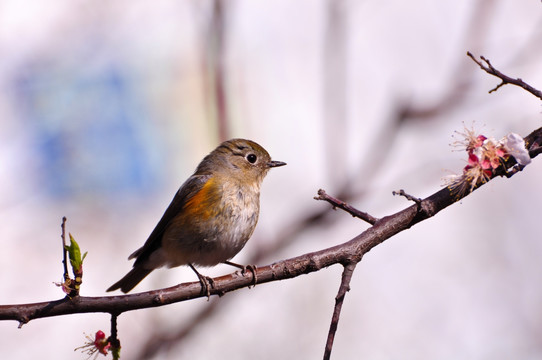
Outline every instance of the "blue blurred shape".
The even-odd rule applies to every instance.
[[[38,164],[37,180],[42,190],[56,197],[129,195],[153,190],[162,179],[163,173],[160,165],[163,146],[149,117],[145,99],[134,85],[136,75],[118,67],[110,65],[87,70],[80,63],[70,66],[42,62],[37,64],[25,67],[18,72],[13,83],[16,102],[23,121],[28,128],[27,135],[32,137],[33,150]]]

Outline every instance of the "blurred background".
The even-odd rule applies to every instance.
[[[132,267],[126,256],[143,244],[182,182],[192,173],[202,157],[228,137],[246,137],[263,145],[275,160],[287,161],[288,166],[271,171],[263,185],[260,222],[252,239],[234,261],[262,265],[345,242],[366,229],[368,225],[313,199],[319,187],[376,217],[386,216],[411,204],[404,199],[390,195],[399,188],[423,198],[442,188],[444,176],[461,172],[467,154],[453,150],[454,132],[472,126],[487,136],[499,138],[513,131],[523,136],[542,125],[540,100],[517,87],[507,86],[488,94],[500,81],[484,73],[465,54],[485,55],[502,72],[542,89],[542,4],[538,1],[496,0],[384,1],[265,1],[97,1],[79,0],[30,1],[0,0],[0,237],[1,305],[59,299],[64,295],[54,284],[62,279],[60,227],[62,216],[68,216],[67,228],[87,253],[81,295],[99,296]],[[333,359],[542,359],[542,303],[540,217],[542,163],[538,159],[512,179],[497,179],[441,213],[371,250],[357,267],[343,309],[332,355]],[[234,359],[321,358],[343,267],[335,266],[307,276],[230,293],[221,298],[203,299],[122,314],[118,321],[123,359]],[[4,359],[83,359],[87,356],[73,350],[85,342],[84,333],[109,332],[108,314],[82,314],[31,321],[18,330],[16,322],[0,322]],[[134,290],[143,291],[197,280],[188,268],[155,271]],[[212,276],[232,272],[231,267],[219,266],[203,272]]]

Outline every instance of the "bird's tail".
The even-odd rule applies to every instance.
[[[136,285],[144,279],[149,273],[153,271],[153,269],[146,269],[140,266],[136,266],[120,280],[107,289],[108,292],[113,291],[119,289],[124,293],[126,293],[133,289]]]

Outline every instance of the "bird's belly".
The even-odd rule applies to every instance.
[[[184,227],[175,231],[165,231],[163,242],[167,265],[171,267],[188,264],[203,266],[213,266],[233,258],[244,246],[254,231],[258,218],[258,209],[249,206],[229,210],[204,221],[198,221],[188,224]]]

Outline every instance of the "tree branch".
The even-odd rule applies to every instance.
[[[339,263],[343,264],[356,263],[374,247],[400,232],[409,228],[422,221],[435,215],[442,210],[469,194],[458,194],[448,188],[444,188],[416,204],[396,213],[377,220],[372,227],[345,243],[257,268],[257,284],[293,278],[303,274],[308,274]],[[0,305],[0,320],[16,320],[22,325],[33,319],[80,313],[102,312],[119,315],[124,312],[133,310],[160,306],[202,297],[200,282],[190,282],[167,288],[134,294],[113,296],[93,297],[77,296],[73,298],[66,297],[60,300],[29,304]],[[240,271],[214,278],[214,286],[210,291],[211,295],[221,296],[232,291],[253,285],[252,274],[243,276]],[[542,137],[542,128],[539,128],[524,138],[530,152],[536,156],[540,153],[540,145]],[[516,162],[511,156],[503,166],[510,169]],[[504,171],[495,176],[504,175]]]
[[[334,209],[339,208],[345,211],[353,216],[361,219],[372,225],[379,220],[367,213],[361,211],[348,204],[345,202],[328,195],[323,189],[319,189],[317,194],[319,195],[313,198],[316,200],[321,200],[326,201],[332,205]]]
[[[67,254],[65,232],[65,227],[67,219],[65,216],[62,218],[61,229],[62,248],[63,256],[63,266],[64,272],[63,276],[65,282],[69,280],[70,279],[68,271],[67,260]]]
[[[507,84],[515,85],[520,87],[542,100],[542,91],[539,90],[526,83],[520,78],[515,79],[508,76],[500,72],[500,71],[493,67],[489,60],[482,56],[480,56],[481,61],[477,60],[471,52],[467,52],[467,56],[468,56],[483,70],[487,73],[501,79],[501,83],[494,88],[489,91],[489,93],[495,92],[501,87]]]
[[[331,323],[326,344],[324,355],[324,360],[329,360],[331,355],[335,334],[337,329],[342,307],[346,294],[350,289],[350,282],[357,263],[349,263],[344,266],[341,282],[337,295],[335,299],[335,305]]]

